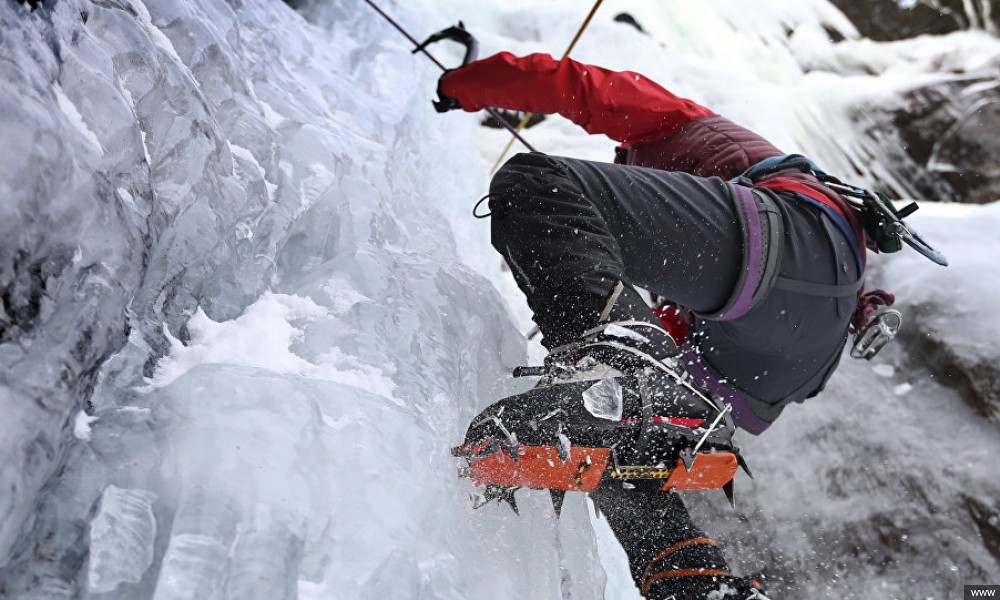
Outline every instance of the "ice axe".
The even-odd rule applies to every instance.
[[[426,41],[423,46],[407,31],[380,8],[371,0],[364,0],[370,6],[391,25],[418,48],[415,50],[422,53],[437,66],[443,71],[449,70],[432,55],[426,50]],[[501,117],[501,116],[494,108],[486,108],[486,112],[500,123],[504,127],[510,131],[515,138],[531,151],[537,151],[531,144],[526,141],[514,127]],[[473,49],[470,44],[467,48],[466,58],[470,57],[469,50]]]

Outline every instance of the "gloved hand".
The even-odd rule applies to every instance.
[[[460,20],[457,25],[442,30],[432,35],[414,49],[413,53],[425,50],[427,46],[442,40],[449,40],[457,42],[465,46],[466,50],[461,66],[464,66],[476,60],[478,53],[478,44],[474,37],[466,29]],[[437,88],[438,100],[432,101],[437,112],[441,113],[461,108],[459,102],[443,93],[442,88],[442,81],[453,69],[447,69],[439,79]]]
[[[452,110],[461,109],[461,105],[458,100],[448,96],[443,92],[442,85],[443,79],[456,69],[447,69],[438,80],[437,89],[438,100],[432,100],[433,106],[438,113],[444,113]]]
[[[855,312],[852,317],[850,332],[855,333],[865,327],[872,319],[882,306],[893,306],[895,299],[894,295],[879,289],[861,295]]]

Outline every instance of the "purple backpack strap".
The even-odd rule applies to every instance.
[[[756,190],[743,185],[731,184],[734,191],[734,198],[744,237],[745,250],[740,275],[732,295],[722,308],[711,314],[698,314],[701,318],[723,321],[735,320],[747,314],[768,292],[776,279],[780,258],[780,243],[783,232],[781,218],[768,191]],[[766,222],[762,222],[761,215],[766,217]]]

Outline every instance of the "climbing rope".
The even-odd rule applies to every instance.
[[[411,42],[415,45],[416,50],[422,53],[444,72],[448,69],[425,49],[425,44],[421,44],[407,31],[371,0],[364,0],[370,6],[390,24]],[[494,108],[487,108],[486,111],[503,126],[511,132],[513,136],[512,143],[515,138],[532,151],[536,150],[520,135],[519,130],[515,128],[503,119],[501,115]]]
[[[514,137],[509,141],[492,167],[490,171],[490,175],[494,174],[510,150],[518,134],[535,114],[528,112],[524,116],[516,127]],[[603,1],[604,0],[597,0],[565,51],[561,58],[566,59],[572,51]],[[502,126],[506,121],[501,120]]]

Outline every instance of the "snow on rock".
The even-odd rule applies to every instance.
[[[79,411],[74,419],[73,434],[77,439],[88,441],[91,439],[91,424],[98,420],[98,417],[90,416],[83,410]]]
[[[1000,424],[1000,315],[996,309],[1000,285],[1000,266],[995,258],[1000,254],[1000,239],[996,233],[1000,227],[1000,201],[988,205],[972,207],[950,204],[921,203],[921,209],[908,219],[917,231],[949,257],[950,265],[944,269],[933,267],[917,254],[908,252],[879,261],[877,269],[886,288],[897,294],[898,303],[910,320],[902,332],[915,352],[933,367],[935,374],[961,389],[964,397],[984,416]]]

